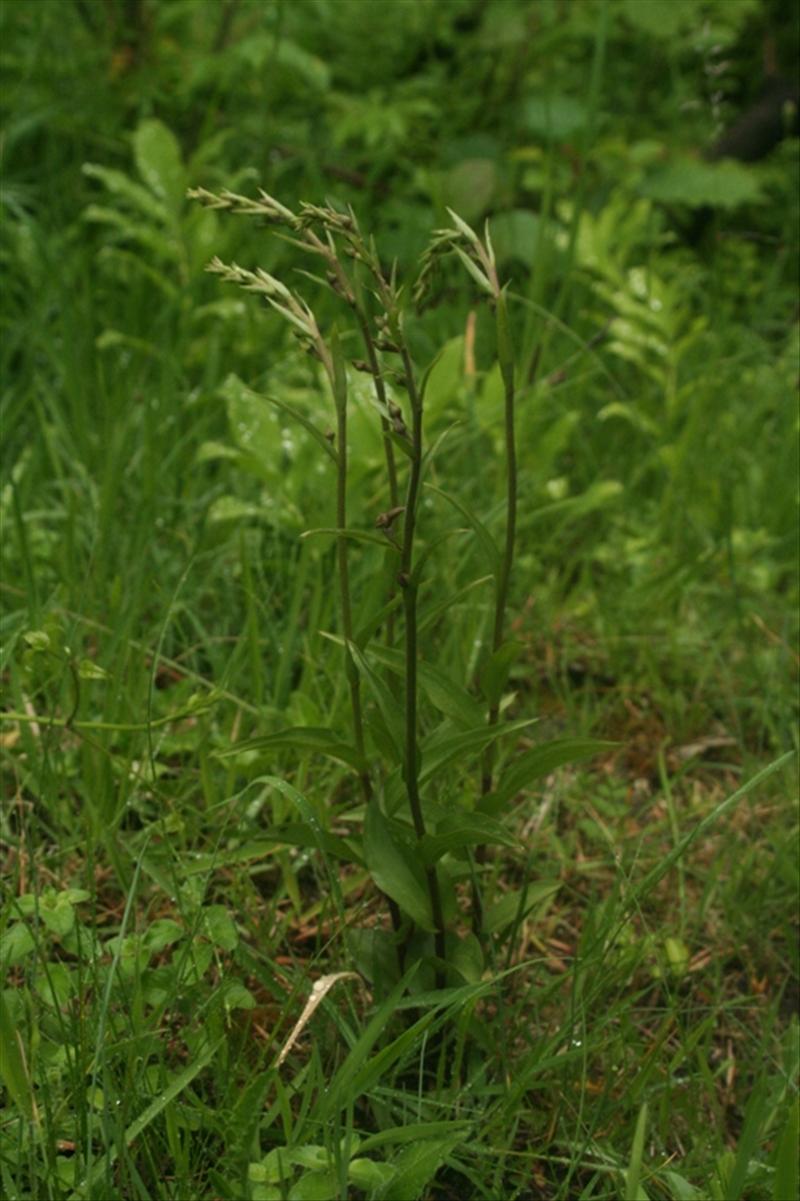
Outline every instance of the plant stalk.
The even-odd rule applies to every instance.
[[[422,441],[423,403],[415,382],[414,371],[407,348],[403,342],[401,352],[412,417],[412,452],[405,508],[399,582],[403,595],[404,618],[405,702],[404,776],[410,809],[417,839],[425,837],[426,829],[419,792],[417,737],[417,676],[418,654],[417,623],[417,583],[413,576],[413,553],[416,524],[416,514],[422,470]],[[444,919],[438,878],[435,865],[426,867],[426,879],[435,929],[435,947],[437,957],[443,966],[446,958]],[[444,987],[445,979],[443,967],[439,966],[436,972],[437,987]]]
[[[347,527],[347,381],[337,339],[334,335],[330,377],[334,396],[337,420],[337,482],[336,499],[337,553],[342,630],[345,641],[345,670],[350,692],[355,746],[361,758],[365,756],[364,726],[359,674],[350,650],[353,635],[352,612],[346,531]],[[359,781],[366,806],[374,803],[372,786],[368,771],[365,767],[359,774]],[[387,896],[387,903],[394,932],[398,934],[403,924],[399,908],[394,900]],[[404,970],[403,949],[398,943],[397,950],[399,969]]]
[[[498,356],[504,387],[504,430],[506,481],[506,522],[504,546],[497,576],[492,641],[492,655],[496,654],[504,642],[506,612],[516,539],[518,488],[515,418],[515,369],[513,348],[509,332],[505,295],[501,290],[496,297],[496,324]],[[494,776],[494,746],[489,744],[482,755],[481,776],[481,796],[485,797],[492,791]],[[473,927],[476,934],[481,932],[483,924],[483,908],[477,883],[473,888]],[[499,698],[490,704],[487,723],[491,729],[498,724],[500,703]],[[480,865],[486,862],[486,848],[483,844],[476,847],[476,860]]]

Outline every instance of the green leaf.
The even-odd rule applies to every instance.
[[[183,203],[187,185],[180,147],[174,134],[158,119],[146,119],[139,124],[134,134],[134,152],[137,168],[144,182],[156,197],[166,202],[173,211],[177,212]]]
[[[728,1181],[726,1201],[738,1201],[745,1189],[749,1169],[758,1151],[762,1132],[770,1115],[769,1100],[769,1084],[766,1077],[762,1077],[751,1091],[745,1110],[743,1126],[738,1140],[735,1158]]]
[[[533,265],[534,257],[540,236],[541,226],[539,216],[530,210],[516,209],[491,217],[492,239],[497,260],[501,265],[516,259],[529,267]]]
[[[472,728],[480,724],[483,718],[482,708],[464,687],[454,682],[442,672],[428,663],[422,662],[418,664],[418,676],[420,684],[431,702],[438,710],[459,724],[467,728]],[[405,677],[405,660],[402,652],[387,647],[376,645],[370,649],[370,658],[384,665],[401,679]]]
[[[21,1032],[19,1027],[13,1016],[4,991],[0,989],[0,1039],[3,1049],[0,1055],[0,1076],[13,1102],[29,1120],[36,1115],[36,1105],[32,1082],[28,1073]]]
[[[340,737],[332,730],[324,727],[291,727],[273,734],[242,741],[232,746],[228,749],[215,751],[214,757],[223,760],[253,751],[268,752],[284,748],[290,748],[303,751],[316,751],[338,761],[346,763],[358,772],[364,772],[367,768],[366,761],[356,748],[341,741]]]
[[[340,1066],[319,1106],[318,1119],[323,1125],[343,1106],[352,1104],[364,1089],[368,1088],[376,1073],[390,1064],[402,1053],[405,1047],[419,1037],[420,1032],[428,1023],[424,1019],[416,1023],[370,1060],[368,1056],[376,1042],[384,1036],[390,1020],[400,1005],[402,999],[416,975],[420,965],[418,960],[407,970],[375,1012]],[[366,1149],[366,1141],[361,1149]]]
[[[324,1172],[308,1172],[303,1174],[290,1190],[289,1195],[289,1201],[337,1201],[339,1194],[338,1179],[334,1170]]]
[[[616,748],[618,743],[595,739],[575,738],[571,739],[557,739],[540,744],[523,753],[513,761],[511,765],[501,772],[498,783],[494,791],[480,803],[481,810],[490,813],[501,811],[509,800],[536,780],[548,775],[562,765],[577,762]]]
[[[364,861],[348,840],[332,834],[306,822],[298,822],[278,827],[267,839],[272,839],[276,842],[308,849],[315,849],[347,862],[362,865]]]
[[[643,181],[639,190],[644,196],[662,203],[684,204],[690,207],[712,206],[731,210],[743,204],[762,202],[764,198],[758,176],[752,168],[733,160],[723,160],[713,163],[691,158],[684,158],[663,166]]]
[[[433,933],[435,927],[431,915],[430,902],[424,878],[419,866],[419,862],[401,842],[394,837],[391,827],[374,801],[367,806],[364,827],[364,850],[367,866],[377,887],[396,902],[407,915],[422,929]]]
[[[150,955],[158,954],[184,937],[186,932],[182,926],[172,919],[159,919],[151,923],[143,936],[143,940]]]
[[[13,966],[34,950],[36,945],[35,939],[27,925],[23,922],[15,922],[8,927],[0,937],[0,963],[6,968]]]
[[[479,940],[474,933],[470,932],[463,937],[458,939],[448,954],[448,961],[461,975],[466,982],[472,984],[478,984],[482,979],[485,964],[482,947]]]
[[[457,1133],[445,1139],[417,1143],[410,1146],[394,1161],[395,1173],[391,1179],[378,1194],[380,1201],[407,1201],[411,1198],[420,1198],[446,1158],[463,1139],[463,1133]]]
[[[682,30],[695,26],[698,18],[698,7],[697,0],[622,0],[617,12],[637,29],[658,39],[659,42],[677,36]]]
[[[62,892],[54,895],[43,895],[40,900],[39,913],[41,919],[48,929],[59,936],[65,935],[73,928],[75,921],[75,912],[69,896]]]
[[[253,469],[270,482],[280,471],[284,458],[280,423],[276,415],[258,394],[250,390],[235,375],[229,375],[218,392],[225,401],[229,428],[233,439],[242,452],[249,457]]]
[[[448,852],[470,846],[487,844],[504,845],[512,849],[519,849],[519,840],[509,833],[502,824],[480,813],[461,812],[450,816],[439,822],[436,834],[426,834],[420,841],[420,851],[426,864],[432,864],[442,855]]]
[[[486,931],[491,934],[499,932],[518,920],[522,920],[535,906],[548,900],[561,888],[561,881],[545,880],[530,884],[523,889],[507,892],[501,899],[488,909],[484,923]]]
[[[465,219],[462,225],[479,219],[490,208],[498,183],[497,166],[493,160],[486,158],[470,158],[462,161],[449,169],[442,182],[442,197],[447,207],[462,214]],[[474,233],[470,231],[471,241],[476,239]],[[456,216],[451,212],[454,222]]]
[[[663,1176],[669,1186],[671,1196],[674,1201],[702,1201],[701,1195],[697,1189],[692,1185],[680,1174],[672,1170],[664,1170]],[[774,1201],[779,1201],[776,1197]]]
[[[472,259],[458,246],[453,246],[454,251],[461,261],[468,273],[484,292],[491,296],[493,293],[493,288],[488,278]]]
[[[459,499],[434,485],[429,484],[425,486],[440,495],[462,514],[473,530],[475,534],[486,565],[492,574],[496,576],[499,570],[500,558],[500,552],[492,536],[477,516]]]
[[[378,545],[383,551],[392,547],[384,535],[380,535],[373,532],[350,528],[343,530],[336,527],[323,527],[304,531],[301,536],[304,539],[323,536],[333,539],[345,538],[350,541]]]
[[[69,1003],[75,992],[75,982],[72,974],[65,964],[56,961],[48,963],[42,973],[36,977],[36,990],[40,997],[50,1006],[59,1008]]]
[[[786,1198],[795,1198],[800,1196],[800,1173],[798,1169],[797,1147],[800,1140],[800,1100],[796,1096],[787,1115],[782,1132],[779,1137],[775,1158],[775,1169],[772,1193],[773,1201],[782,1201]]]
[[[358,1189],[371,1195],[387,1184],[395,1174],[395,1170],[392,1165],[365,1158],[352,1159],[348,1166],[348,1179]]]
[[[87,177],[99,180],[110,193],[130,202],[134,207],[140,210],[141,215],[159,222],[167,221],[168,213],[163,202],[155,198],[152,192],[138,184],[121,171],[91,163],[83,163],[82,170]]]
[[[430,372],[425,391],[425,414],[428,422],[435,422],[441,418],[458,403],[464,380],[464,337],[460,334],[445,343]]]
[[[378,706],[382,718],[391,741],[391,747],[396,763],[402,763],[403,757],[404,733],[400,706],[397,699],[380,676],[374,671],[367,657],[354,642],[347,642],[347,646],[357,667],[364,678]]]
[[[641,1173],[648,1108],[645,1102],[641,1107],[638,1117],[631,1150],[628,1167],[625,1173],[625,1184],[624,1201],[648,1201],[648,1196],[641,1184]]]
[[[82,658],[78,665],[78,672],[79,678],[86,680],[105,680],[109,678],[109,673],[98,664],[88,658]]]
[[[251,428],[255,428],[259,424],[253,421],[252,405],[271,406],[285,414],[307,431],[334,463],[338,463],[338,455],[330,439],[307,417],[298,409],[281,398],[273,395],[257,393],[245,385],[241,379],[234,374],[229,374],[220,389],[220,393],[231,405],[235,405],[237,410],[233,415],[229,406],[229,418],[234,433],[237,428],[233,423],[241,418],[242,407],[247,405],[247,414]],[[253,450],[248,444],[242,448]],[[248,443],[253,438],[251,433]],[[272,433],[270,429],[270,442]]]
[[[530,96],[522,105],[522,124],[529,132],[543,138],[561,141],[568,139],[584,128],[588,120],[588,112],[584,103],[565,95]]]
[[[523,644],[513,641],[508,641],[500,646],[497,651],[493,652],[488,659],[480,675],[481,688],[488,703],[492,707],[498,704],[505,688],[511,667],[523,649]]]
[[[457,759],[472,758],[497,739],[530,727],[536,719],[499,724],[494,726],[485,725],[451,735],[446,727],[437,729],[423,744],[423,757],[419,783],[425,783],[450,763]]]
[[[42,630],[30,630],[23,633],[23,639],[29,648],[35,652],[43,652],[50,649],[51,642],[50,637],[46,631]]]
[[[239,938],[235,923],[227,909],[222,905],[212,905],[204,908],[202,912],[203,929],[213,944],[227,951],[233,951],[238,944]]]

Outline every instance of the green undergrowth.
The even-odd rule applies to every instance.
[[[99,4],[16,0],[2,11],[8,129],[3,149],[3,368],[1,829],[0,1178],[8,1198],[265,1201],[634,1198],[776,1201],[797,1196],[797,484],[796,141],[721,177],[691,156],[748,95],[749,51],[771,9],[752,3],[352,3]],[[481,940],[469,930],[470,875],[456,872],[448,915],[447,979],[437,982],[423,932],[397,968],[385,905],[364,863],[341,852],[356,845],[366,808],[350,754],[351,693],[342,667],[335,539],[302,534],[336,526],[331,465],[319,440],[337,420],[323,374],[267,306],[203,273],[211,256],[265,270],[311,297],[324,331],[342,322],[340,303],[297,272],[316,265],[262,227],[189,203],[188,186],[348,205],[410,279],[429,236],[455,208],[482,236],[485,217],[504,281],[516,350],[519,522],[507,624],[517,652],[503,687],[501,722],[531,722],[502,738],[496,760],[507,836],[479,869],[489,904]],[[407,317],[410,353],[427,382],[425,405],[432,456],[419,504],[422,545],[433,548],[419,598],[420,678],[422,732],[472,713],[495,600],[480,526],[501,542],[505,508],[503,388],[492,315],[465,271],[443,270],[427,310]],[[385,509],[385,455],[368,375],[349,368],[350,514],[365,536]],[[369,627],[385,584],[384,549],[365,539],[349,551],[354,630]],[[478,757],[467,744],[437,787],[468,810],[478,796]],[[402,705],[401,677],[389,651],[375,661],[387,713]],[[594,755],[541,761],[533,783],[518,766],[561,739]],[[381,706],[367,693],[366,718],[381,739]],[[373,766],[386,747],[367,732]],[[362,354],[345,334],[347,361]]]

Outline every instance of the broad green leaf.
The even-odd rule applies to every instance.
[[[221,998],[224,1005],[227,1010],[239,1009],[244,1010],[253,1010],[256,1006],[256,1000],[252,993],[240,981],[232,980],[225,980],[221,987]]]
[[[211,905],[204,908],[202,912],[202,930],[210,939],[213,944],[227,951],[233,951],[238,944],[239,938],[235,923],[226,907],[222,905]]]
[[[51,642],[50,637],[46,631],[42,630],[28,630],[23,635],[23,639],[31,650],[37,652],[43,652],[50,649]]]
[[[570,96],[545,94],[530,97],[523,102],[521,115],[523,126],[531,133],[539,137],[560,141],[567,140],[584,128],[588,120],[588,112],[584,104]]]
[[[523,649],[523,644],[513,641],[508,641],[500,646],[497,651],[491,653],[480,674],[481,689],[489,705],[494,706],[498,704],[505,688],[511,667]]]
[[[447,341],[430,372],[425,393],[425,412],[427,421],[435,423],[459,401],[464,378],[464,336],[460,335]]]
[[[148,950],[151,954],[158,954],[184,937],[186,933],[185,929],[175,921],[171,919],[158,919],[150,924],[143,937]]]
[[[278,396],[257,393],[248,387],[234,374],[229,374],[220,390],[222,396],[231,404],[237,406],[233,416],[229,407],[229,419],[234,430],[233,421],[241,418],[242,407],[245,406],[250,425],[259,424],[253,421],[252,406],[258,405],[268,414],[267,406],[271,406],[285,414],[307,431],[334,463],[338,462],[338,456],[330,439],[301,411]],[[250,446],[242,447],[253,450]]]
[[[498,184],[497,166],[492,159],[482,158],[470,158],[462,161],[448,170],[442,181],[442,198],[447,207],[463,215],[465,222],[478,221],[490,207]]]
[[[516,733],[533,725],[536,719],[497,724],[493,726],[483,725],[474,729],[453,734],[441,728],[433,733],[423,744],[423,755],[420,782],[425,783],[455,759],[473,758],[498,738]]]
[[[225,401],[229,427],[233,438],[240,450],[250,457],[252,465],[265,478],[271,481],[279,474],[285,457],[281,427],[277,416],[259,395],[249,389],[235,375],[229,375],[220,389],[220,394]]]
[[[427,834],[420,840],[420,851],[425,862],[431,864],[445,853],[466,847],[486,844],[503,845],[517,850],[520,842],[510,834],[502,824],[480,813],[463,812],[451,816],[439,822],[436,834]]]
[[[394,1175],[378,1194],[380,1201],[408,1201],[408,1199],[421,1197],[446,1158],[463,1139],[463,1133],[457,1133],[444,1139],[413,1144],[400,1154],[394,1165],[395,1171]]]
[[[637,29],[662,41],[680,34],[682,30],[695,26],[698,19],[698,7],[697,0],[622,0],[616,14],[623,17]]]
[[[486,931],[491,934],[501,931],[516,921],[522,919],[536,906],[548,900],[561,888],[561,882],[551,880],[532,883],[522,889],[509,892],[488,909],[484,923]]]
[[[481,981],[485,965],[483,953],[480,942],[474,933],[468,932],[464,937],[457,940],[448,953],[448,961],[461,975],[467,983],[476,984]]]
[[[86,680],[105,680],[109,678],[109,673],[97,663],[87,658],[82,658],[77,667],[79,678]]]
[[[420,684],[433,705],[443,713],[464,727],[472,728],[480,724],[484,716],[482,708],[462,685],[457,684],[436,668],[425,662],[419,662],[418,667],[418,676]],[[389,668],[392,672],[401,678],[405,676],[405,660],[402,652],[383,646],[377,645],[370,648],[370,657]]]
[[[365,1158],[358,1158],[351,1161],[348,1166],[348,1179],[355,1187],[371,1196],[383,1186],[387,1184],[395,1174],[395,1170],[392,1165]]]
[[[285,748],[290,748],[302,751],[315,751],[347,764],[362,773],[367,767],[366,761],[353,746],[343,742],[334,731],[323,727],[291,727],[273,734],[242,741],[226,749],[213,752],[215,758],[224,759],[237,756],[242,753],[255,751],[264,753]]]
[[[75,914],[73,906],[67,895],[63,892],[53,895],[43,895],[40,900],[39,907],[39,914],[43,923],[54,933],[59,936],[65,935],[73,928],[75,921]]]
[[[177,212],[183,203],[187,185],[180,147],[174,134],[158,119],[147,119],[139,123],[134,135],[134,152],[137,168],[144,182],[156,197],[166,202],[172,212]]]
[[[317,1144],[309,1144],[292,1149],[287,1152],[288,1158],[293,1165],[301,1167],[311,1171],[321,1171],[327,1169],[329,1162],[329,1156],[324,1146]]]
[[[669,1186],[672,1201],[702,1201],[700,1192],[680,1174],[672,1170],[665,1170],[662,1175]],[[773,1201],[778,1201],[777,1196]]]
[[[310,1172],[304,1173],[289,1191],[289,1201],[338,1201],[339,1195],[338,1177],[334,1171],[330,1170],[325,1172]]]
[[[221,496],[216,498],[208,510],[207,519],[210,524],[221,524],[227,522],[241,523],[247,521],[265,517],[263,508],[234,496]]]
[[[430,903],[425,880],[419,864],[411,853],[394,835],[390,825],[373,801],[367,807],[364,825],[364,853],[368,869],[378,888],[394,900],[413,921],[424,930],[431,932],[435,929],[431,914]]]
[[[27,925],[23,922],[14,922],[0,935],[0,963],[6,968],[13,966],[34,950],[36,945],[35,940]]]
[[[604,740],[575,738],[552,740],[534,747],[518,756],[508,767],[501,771],[497,785],[493,792],[481,802],[480,807],[484,812],[495,813],[501,811],[509,800],[536,780],[548,775],[559,767],[569,763],[574,763],[616,748],[618,744]]]
[[[517,260],[532,267],[541,229],[540,219],[537,214],[529,210],[517,209],[495,215],[491,219],[491,234],[497,260],[501,265],[513,260]]]
[[[65,964],[55,961],[47,964],[45,969],[36,978],[36,990],[39,996],[50,1006],[61,1007],[69,1003],[75,992],[76,985],[72,973]]]
[[[712,206],[729,209],[745,204],[762,202],[764,197],[758,175],[750,166],[728,159],[713,163],[691,158],[685,158],[663,166],[642,182],[640,190],[644,196],[662,203],[684,204],[690,207]]]

